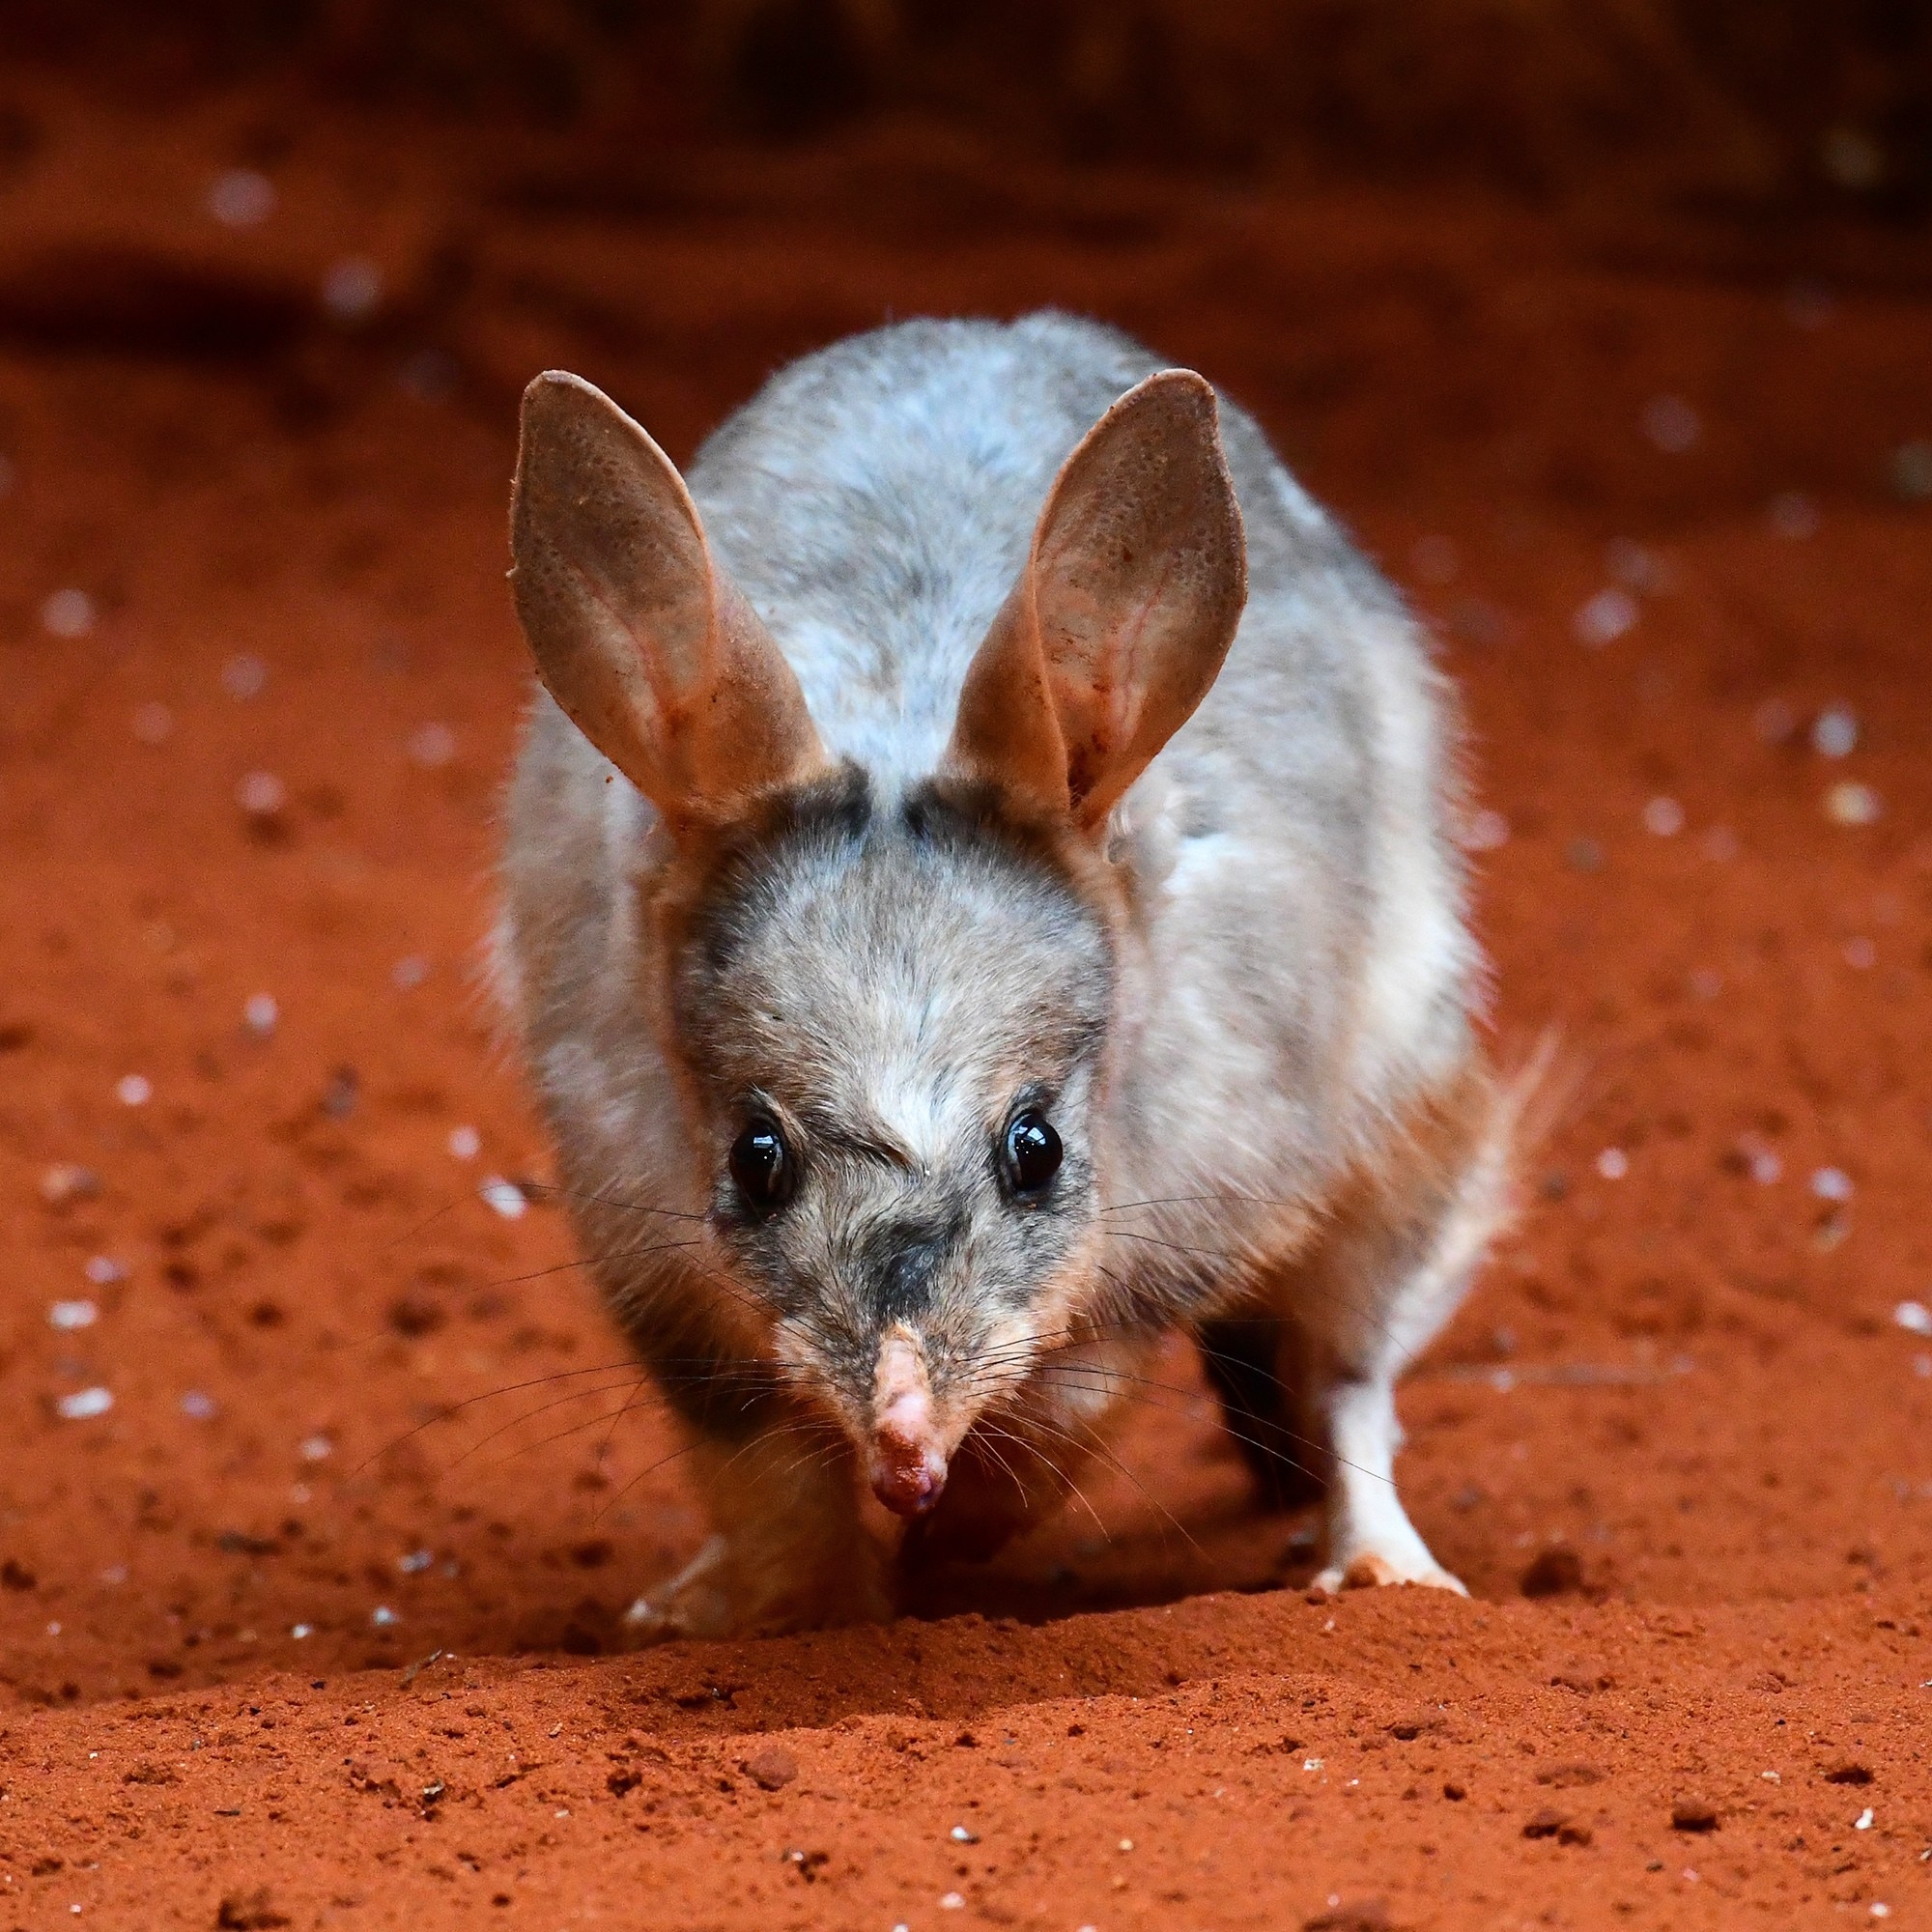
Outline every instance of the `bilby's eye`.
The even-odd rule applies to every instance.
[[[1023,1195],[1037,1193],[1050,1182],[1062,1164],[1063,1150],[1059,1135],[1041,1113],[1030,1110],[1016,1117],[1007,1129],[1004,1150],[1006,1175],[1014,1191]]]
[[[733,1144],[728,1157],[731,1177],[742,1198],[756,1213],[771,1214],[782,1208],[792,1195],[796,1178],[795,1163],[783,1136],[775,1122],[759,1116],[747,1124]]]

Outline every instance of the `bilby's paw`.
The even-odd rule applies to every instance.
[[[840,1565],[822,1564],[801,1574],[794,1553],[747,1551],[717,1535],[674,1577],[638,1599],[622,1619],[622,1641],[634,1649],[684,1638],[712,1639],[771,1635],[888,1619],[894,1612],[876,1562],[866,1551],[854,1552]]]
[[[1333,1594],[1346,1590],[1406,1585],[1441,1589],[1465,1597],[1469,1594],[1462,1580],[1441,1567],[1423,1548],[1418,1562],[1410,1551],[1394,1554],[1374,1549],[1359,1549],[1344,1564],[1331,1564],[1317,1577],[1314,1586]]]
[[[727,1545],[723,1537],[713,1536],[684,1569],[634,1602],[621,1620],[621,1639],[627,1648],[641,1648],[682,1638],[721,1637],[732,1634],[737,1625],[732,1610]]]

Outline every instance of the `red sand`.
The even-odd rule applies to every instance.
[[[8,1206],[0,1542],[6,1713],[0,1925],[523,1925],[1192,1927],[1932,1923],[1932,1341],[1896,1325],[1897,1303],[1932,1299],[1932,510],[1889,486],[1895,446],[1932,434],[1926,260],[1895,243],[1032,173],[901,130],[783,159],[584,161],[375,127],[280,134],[259,102],[153,125],[49,95],[43,145],[0,184],[0,440],[15,469],[0,550],[0,1196]],[[1016,308],[1051,298],[1125,322],[1259,409],[1285,451],[1435,616],[1468,703],[1480,797],[1511,829],[1482,866],[1503,1052],[1561,1027],[1575,1097],[1536,1159],[1536,1210],[1406,1390],[1406,1490],[1424,1534],[1476,1592],[1306,1599],[1300,1524],[1254,1517],[1183,1358],[1083,1512],[887,1632],[602,1657],[622,1604],[700,1534],[668,1433],[583,1290],[554,1212],[500,1219],[473,1195],[484,1176],[542,1176],[547,1162],[471,973],[524,665],[500,577],[515,390],[554,362],[607,384],[679,455],[778,358],[893,312]],[[267,153],[281,203],[260,228],[223,231],[202,210],[214,170]],[[322,320],[314,290],[344,255],[375,261],[384,300],[360,329]],[[1572,618],[1624,572],[1634,627],[1588,650]],[[1666,454],[1640,421],[1653,397],[1686,398],[1702,434]],[[1810,719],[1841,699],[1861,721],[1849,757],[1810,749]],[[65,587],[93,600],[91,631],[53,635],[43,603]],[[1843,781],[1877,794],[1876,823],[1833,823],[1824,801]],[[57,1163],[94,1170],[99,1195],[45,1203]],[[1766,506],[1800,491],[1816,533],[1778,535]],[[237,785],[266,771],[287,803],[250,819]],[[55,1401],[98,1386],[112,1409],[64,1420]],[[87,1296],[99,1321],[58,1332],[48,1306]],[[255,993],[278,1004],[269,1037],[242,1024]],[[1682,831],[1645,829],[1656,797],[1680,803]],[[230,358],[185,353],[219,322]]]

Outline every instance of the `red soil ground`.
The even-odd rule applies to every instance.
[[[1901,242],[1028,171],[902,128],[783,158],[564,156],[503,138],[306,126],[258,101],[152,121],[49,91],[0,191],[0,1185],[7,1259],[0,1333],[1,1925],[345,1926],[1378,1927],[1932,1923],[1932,1343],[1895,1314],[1931,1296],[1932,513],[1899,446],[1932,436],[1932,275]],[[1467,702],[1485,851],[1480,902],[1505,1054],[1561,1028],[1572,1098],[1535,1160],[1535,1210],[1404,1392],[1415,1520],[1474,1592],[1307,1598],[1304,1525],[1255,1516],[1182,1354],[1091,1505],[892,1629],[630,1657],[606,1653],[621,1605],[700,1534],[655,1406],[632,1389],[553,1210],[502,1219],[476,1196],[485,1176],[542,1177],[547,1159],[472,976],[525,667],[501,580],[515,391],[556,362],[611,386],[679,456],[778,359],[892,312],[1015,309],[1051,299],[1121,320],[1241,397],[1435,621]],[[267,158],[278,205],[257,227],[224,229],[205,206],[220,169]],[[382,295],[359,326],[330,321],[316,290],[343,257],[374,264]],[[1609,589],[1626,632],[1585,648],[1575,613]],[[1846,756],[1812,747],[1813,719],[1841,702],[1858,721]],[[1868,786],[1877,817],[1846,825],[1827,809],[1838,785]]]

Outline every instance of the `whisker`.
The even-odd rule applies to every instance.
[[[571,1190],[555,1184],[533,1180],[522,1180],[517,1183],[524,1191],[551,1195],[580,1203],[604,1207],[620,1211],[692,1221],[702,1221],[708,1218],[704,1213],[672,1209],[626,1201],[612,1197]]]
[[[648,1246],[598,1255],[581,1257],[520,1275],[494,1280],[484,1285],[492,1288],[523,1284],[581,1268],[601,1266],[612,1262],[699,1246],[697,1241],[661,1241]]]

